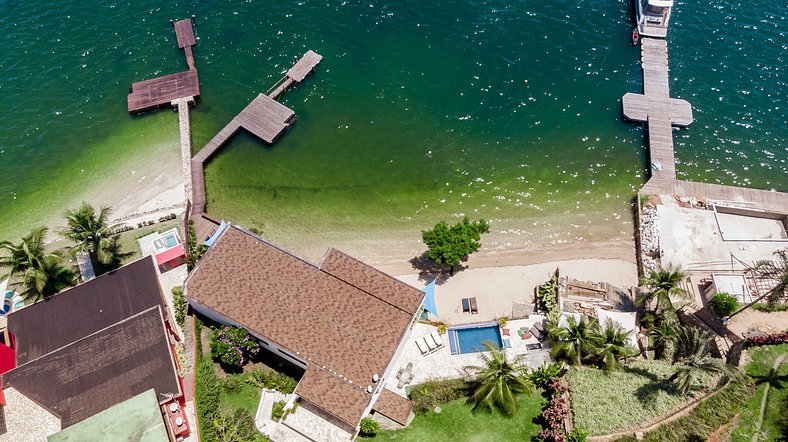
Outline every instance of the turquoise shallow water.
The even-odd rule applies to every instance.
[[[283,102],[295,110],[300,120],[272,149],[247,136],[238,136],[206,169],[209,212],[263,230],[270,238],[286,243],[307,236],[328,241],[332,232],[416,232],[440,219],[466,214],[491,219],[500,243],[522,245],[631,237],[630,202],[645,176],[642,128],[620,119],[620,98],[625,92],[642,90],[637,49],[627,44],[632,23],[630,1],[564,0],[553,2],[317,2],[297,1],[202,4],[140,1],[97,6],[61,1],[0,6],[0,85],[2,141],[0,157],[0,235],[16,235],[78,198],[81,189],[106,181],[106,172],[177,140],[176,116],[166,110],[133,118],[125,112],[125,96],[130,82],[184,68],[168,19],[196,14],[199,43],[195,51],[203,98],[191,113],[195,148],[203,145],[257,93],[269,89],[296,56],[311,48],[325,56],[316,73],[284,96]],[[697,122],[676,134],[679,174],[687,178],[788,190],[785,115],[785,3],[759,0],[742,5],[723,1],[714,5],[678,2],[669,39],[673,94],[692,101]]]

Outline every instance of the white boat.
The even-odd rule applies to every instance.
[[[634,0],[636,5],[636,22],[638,31],[640,36],[651,37],[666,37],[672,8],[673,4],[673,0]]]

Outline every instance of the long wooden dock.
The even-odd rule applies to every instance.
[[[133,83],[129,91],[127,100],[129,113],[143,112],[165,106],[170,106],[176,100],[183,98],[197,98],[200,94],[198,75],[194,60],[192,48],[196,43],[191,20],[186,19],[173,22],[179,48],[184,50],[188,67],[187,71],[175,73]]]
[[[623,115],[630,120],[646,122],[648,127],[649,153],[651,168],[651,181],[668,184],[676,179],[675,160],[672,136],[672,126],[688,126],[693,120],[691,105],[687,101],[669,97],[669,75],[666,40],[644,38],[641,42],[641,59],[644,82],[644,94],[626,93],[622,100]]]
[[[191,160],[192,197],[191,195],[192,218],[196,221],[205,213],[206,201],[204,174],[204,165],[227,141],[241,129],[245,130],[270,145],[274,144],[278,139],[294,122],[297,118],[294,111],[274,99],[275,95],[271,94],[260,94],[249,104],[209,141]],[[285,81],[280,80],[273,89],[284,91],[283,86],[287,87],[304,79],[322,59],[320,55],[310,50],[289,70],[285,77]]]

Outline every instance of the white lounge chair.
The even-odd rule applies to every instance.
[[[420,338],[426,344],[430,351],[431,352],[436,350],[437,346],[428,335],[425,335]]]
[[[437,348],[440,348],[444,346],[443,340],[442,339],[439,333],[435,330],[433,330],[429,335],[429,336],[435,344]]]
[[[416,339],[415,342],[416,345],[419,349],[422,355],[426,355],[426,354],[430,353],[430,348],[426,345],[426,341],[423,340],[423,337]]]

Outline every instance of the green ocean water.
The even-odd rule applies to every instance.
[[[313,74],[281,99],[298,114],[299,120],[273,148],[243,134],[235,138],[206,168],[209,213],[256,228],[286,246],[307,236],[327,245],[341,232],[345,239],[391,231],[410,236],[440,219],[466,215],[491,219],[499,247],[629,238],[632,234],[630,203],[646,174],[642,127],[621,121],[620,97],[628,91],[642,91],[638,49],[629,44],[632,2],[591,0],[452,2],[313,2],[309,1],[171,2],[140,1],[99,5],[63,1],[0,3],[0,129],[0,235],[13,237],[65,210],[89,186],[105,185],[127,163],[177,144],[177,116],[166,110],[133,117],[124,110],[130,82],[183,69],[184,63],[168,20],[196,15],[196,61],[200,74],[202,98],[192,112],[193,146],[200,148],[258,93],[267,90],[291,64],[294,57],[311,48],[326,57]],[[692,179],[788,190],[785,112],[785,4],[775,0],[758,0],[747,3],[677,3],[669,40],[673,95],[688,99],[695,109],[696,123],[676,134],[679,175]]]

